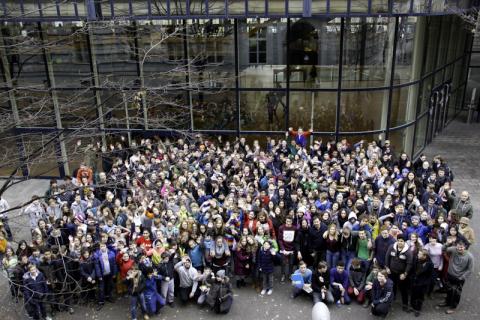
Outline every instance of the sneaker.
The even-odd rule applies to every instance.
[[[264,288],[260,293],[261,295],[265,295],[266,291]]]
[[[144,320],[149,320],[150,319],[148,315],[149,314],[144,314],[143,316]]]
[[[282,275],[281,278],[280,282],[283,283],[285,282],[285,275]]]
[[[271,290],[273,289],[270,289],[267,291],[267,295],[271,295],[273,291]]]
[[[174,302],[170,302],[169,304],[168,302],[168,306],[172,308],[176,307],[175,306],[175,303]]]
[[[417,317],[421,316],[420,315],[420,311],[416,310],[414,312],[414,316]]]
[[[68,310],[68,311],[70,315],[74,314],[74,310],[71,306]]]
[[[368,301],[365,301],[362,306],[364,308],[368,308],[370,304]]]
[[[47,317],[46,315],[45,320],[52,320],[52,317],[48,316]]]
[[[447,309],[445,312],[445,313],[450,315],[451,314],[455,313],[455,310],[453,309]]]
[[[448,304],[444,302],[444,303],[437,304],[437,307],[447,307],[448,305]]]
[[[105,306],[103,305],[105,304],[101,303],[97,305],[96,310],[99,311]]]
[[[340,308],[341,306],[342,308],[342,304],[340,300],[339,299],[336,303],[336,306]]]

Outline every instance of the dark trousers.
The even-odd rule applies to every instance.
[[[411,298],[410,296],[411,301],[410,306],[416,311],[421,311],[424,300],[425,293],[428,291],[430,285],[420,286],[413,285],[412,287],[411,294]]]
[[[389,275],[391,276],[390,277],[393,282],[394,286],[394,291],[395,297],[397,294],[397,290],[399,290],[402,298],[402,303],[404,306],[408,306],[409,300],[409,283],[408,276],[405,280],[400,280],[400,274],[393,273]]]
[[[187,303],[190,299],[190,294],[192,290],[192,287],[182,288],[181,286],[179,289],[179,293],[180,299],[183,304]],[[193,299],[195,300],[198,299],[199,294],[198,293],[199,291],[198,288],[194,295]]]
[[[113,277],[110,273],[109,275],[104,275],[102,279],[103,280],[98,280],[99,296],[99,303],[102,304],[105,302],[105,299],[109,299],[112,297],[113,285]]]
[[[390,304],[386,303],[380,303],[378,304],[373,306],[371,309],[372,314],[376,316],[385,317],[389,312],[390,308]]]
[[[449,274],[447,274],[447,284],[446,282],[447,292],[446,303],[450,307],[454,309],[457,307],[460,301],[461,297],[462,290],[465,282],[464,280],[459,280],[458,278],[454,277]]]
[[[46,310],[43,301],[36,299],[31,299],[31,300],[27,302],[26,307],[28,313],[30,317],[31,317],[35,320],[45,319],[46,317]]]

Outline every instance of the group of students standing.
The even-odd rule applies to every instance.
[[[383,316],[388,314],[396,294],[400,293],[403,310],[420,315],[425,295],[437,290],[447,293],[444,305],[450,315],[459,303],[463,285],[472,272],[474,259],[467,249],[476,240],[473,230],[469,225],[473,210],[467,191],[458,195],[453,188],[453,174],[442,157],[435,157],[431,163],[423,156],[413,164],[405,153],[396,154],[388,141],[350,144],[345,140],[324,142],[316,140],[310,148],[306,148],[305,132],[292,130],[284,141],[267,140],[266,149],[256,139],[251,146],[242,137],[234,142],[198,137],[189,141],[155,141],[144,139],[126,146],[125,141],[112,144],[108,153],[88,144],[84,151],[85,159],[74,175],[61,184],[53,179],[45,197],[34,196],[22,211],[29,218],[32,238],[29,242],[13,239],[8,223],[8,202],[1,200],[0,252],[4,271],[9,280],[12,297],[17,301],[22,296],[27,314],[34,319],[46,319],[62,311],[73,313],[75,304],[83,300],[95,302],[98,310],[117,297],[128,296],[130,300],[130,318],[136,320],[139,313],[146,319],[159,312],[164,305],[174,306],[175,297],[183,304],[191,302],[210,307],[219,313],[228,313],[233,303],[231,278],[239,290],[249,284],[261,295],[272,295],[277,267],[280,282],[292,281],[292,299],[304,294],[312,297],[314,302],[334,303],[340,306],[355,301],[371,308],[373,314]]]

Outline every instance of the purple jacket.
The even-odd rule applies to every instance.
[[[334,267],[330,269],[330,284],[331,286],[334,282],[342,284],[343,288],[347,289],[349,284],[349,274],[347,270],[345,270],[341,273],[338,273],[336,267]]]

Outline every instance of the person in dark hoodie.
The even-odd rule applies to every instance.
[[[386,270],[394,284],[394,293],[396,293],[399,288],[402,298],[402,308],[404,311],[408,311],[409,279],[409,274],[412,267],[413,259],[411,251],[405,241],[404,236],[397,236],[397,242],[390,246],[386,253],[385,264]]]
[[[310,229],[309,234],[309,239],[310,245],[315,257],[314,265],[317,265],[321,261],[325,260],[326,254],[326,249],[324,240],[323,235],[328,228],[324,223],[322,223],[319,217],[315,216],[313,219],[313,224]]]
[[[388,278],[388,275],[386,271],[380,271],[377,275],[377,279],[373,281],[372,292],[372,296],[371,311],[373,315],[385,318],[389,312],[394,298],[393,285],[392,280]]]
[[[365,299],[365,288],[364,290],[366,279],[366,272],[362,265],[361,261],[357,258],[354,258],[349,269],[349,281],[348,294],[351,298],[356,300],[358,303],[362,304]]]
[[[387,226],[382,226],[381,228],[380,235],[374,240],[373,247],[373,258],[374,256],[373,262],[378,264],[381,268],[385,268],[385,259],[388,248],[394,243],[395,243],[395,239],[390,235]]]
[[[410,305],[414,311],[414,315],[417,317],[419,316],[421,311],[425,293],[427,292],[430,286],[432,280],[433,268],[433,264],[428,254],[428,251],[424,249],[420,249],[417,255],[417,258],[411,272],[411,298]]]
[[[174,270],[174,260],[175,252],[166,251],[161,254],[161,261],[157,268],[158,274],[162,276],[161,285],[161,294],[162,296],[170,307],[174,307],[174,275],[175,277]]]
[[[81,281],[82,290],[84,293],[84,301],[88,303],[88,302],[96,300],[95,299],[96,273],[95,268],[95,262],[88,249],[85,249],[81,255],[80,267]]]
[[[319,262],[315,271],[312,276],[312,288],[313,292],[312,293],[314,306],[318,302],[322,302],[330,304],[334,304],[334,298],[330,289],[330,277],[327,263],[324,261]]]
[[[39,271],[35,265],[29,265],[28,272],[24,274],[23,281],[23,294],[26,308],[29,312],[30,317],[36,320],[42,319],[51,320],[51,317],[47,316],[46,311],[44,304],[45,298],[48,292],[47,281],[43,273]]]

